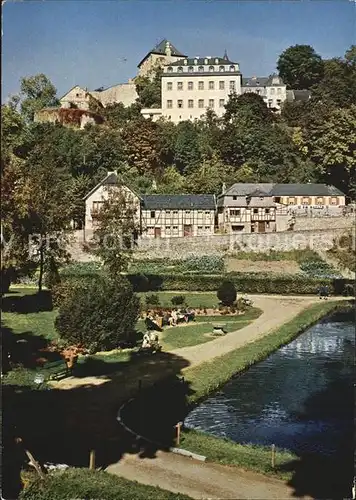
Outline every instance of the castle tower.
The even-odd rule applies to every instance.
[[[188,57],[174,47],[174,46],[169,40],[164,39],[158,44],[149,52],[146,55],[140,62],[138,65],[139,70],[138,73],[139,76],[147,76],[153,68],[159,65],[163,65],[175,62],[179,60]]]

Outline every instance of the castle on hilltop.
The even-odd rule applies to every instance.
[[[280,77],[275,74],[265,77],[254,76],[247,78],[243,77],[238,63],[229,58],[226,51],[223,56],[189,57],[181,52],[168,40],[164,39],[143,57],[138,66],[138,74],[127,82],[118,84],[105,89],[103,87],[91,90],[76,85],[60,98],[61,108],[82,110],[86,119],[79,123],[81,127],[91,121],[95,121],[95,117],[90,115],[89,108],[90,102],[96,101],[105,107],[110,104],[121,103],[126,107],[135,103],[138,96],[135,83],[137,76],[150,76],[153,70],[159,67],[163,67],[163,73],[161,81],[161,108],[146,108],[141,111],[142,115],[155,121],[162,117],[177,123],[183,120],[194,120],[205,114],[207,109],[213,109],[218,116],[222,116],[230,93],[234,92],[239,95],[248,92],[252,92],[261,96],[268,106],[276,112],[280,111],[282,104],[287,100],[304,100],[310,97],[308,91],[287,91],[286,86]],[[48,121],[48,115],[54,116],[52,120],[56,121],[58,116],[58,109],[46,109],[45,113],[39,112],[36,117],[36,121]]]

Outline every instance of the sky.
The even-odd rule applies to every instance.
[[[226,48],[230,59],[239,63],[243,76],[267,76],[275,71],[278,57],[289,46],[297,44],[309,44],[324,58],[343,56],[348,47],[356,41],[356,0],[249,0],[239,1],[167,0],[155,1],[149,0],[95,1],[77,0],[11,1],[7,0],[2,10],[2,103],[11,94],[19,92],[21,77],[45,73],[56,87],[60,97],[76,84],[91,90],[126,82],[136,75],[138,62],[163,38],[169,39],[177,49],[189,56],[222,56]]]

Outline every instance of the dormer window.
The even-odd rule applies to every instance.
[[[200,72],[204,72],[204,67],[203,66],[199,66],[198,71]]]
[[[173,68],[172,67],[168,67],[167,70],[168,73],[172,73],[173,72]]]
[[[215,59],[215,63],[216,65],[220,62],[219,61],[218,59]]]
[[[197,65],[198,64],[198,60],[196,59],[194,59],[194,64]]]
[[[210,72],[214,72],[215,69],[214,66],[209,66],[209,70]]]
[[[219,66],[219,70],[220,72],[224,72],[225,71],[225,67],[223,66]]]
[[[188,68],[188,72],[192,73],[193,71],[194,73],[194,67],[193,66],[189,66]]]
[[[181,66],[177,68],[177,72],[180,73],[184,72],[183,71],[183,66],[182,68]]]
[[[234,65],[230,65],[230,71],[235,71],[235,66]]]
[[[185,59],[183,63],[185,65],[187,65],[187,59]]]
[[[205,65],[209,64],[208,63],[208,59],[205,59],[204,62]]]

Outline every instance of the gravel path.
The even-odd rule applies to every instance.
[[[118,463],[108,467],[106,471],[148,485],[158,486],[169,491],[185,494],[195,499],[241,499],[278,500],[299,498],[293,495],[294,490],[281,481],[247,471],[217,464],[201,462],[175,454],[158,451],[154,459],[141,459],[133,455],[125,455]]]

